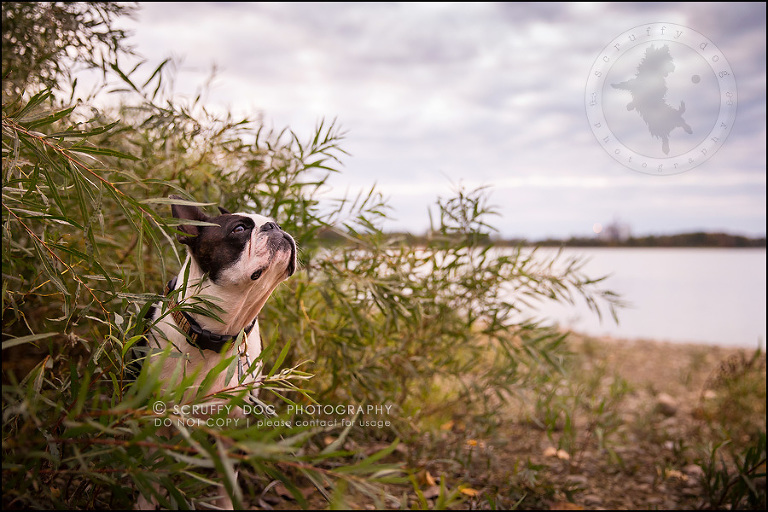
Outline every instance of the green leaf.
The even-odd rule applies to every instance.
[[[217,205],[214,203],[208,203],[191,201],[180,199],[157,197],[159,198],[151,198],[140,201],[143,204],[152,204],[177,205],[196,206],[200,207]]]
[[[285,359],[289,351],[291,343],[290,340],[287,340],[277,359],[273,365],[268,375],[268,378],[272,377],[280,367]]]
[[[19,120],[23,120],[26,114],[32,111],[32,110],[52,96],[52,89],[46,89],[32,96],[27,104],[17,113],[13,114],[13,118]]]
[[[140,159],[132,155],[111,149],[85,146],[81,145],[69,147],[69,151],[91,155],[108,156],[122,159],[126,159],[136,161]]]
[[[58,335],[61,333],[53,332],[49,332],[47,333],[43,333],[30,335],[14,338],[9,339],[2,342],[2,351],[8,348],[26,343],[29,343],[54,336]]]
[[[65,117],[71,113],[76,107],[75,106],[69,108],[46,116],[29,122],[24,123],[29,131],[39,127],[48,125],[52,124],[56,121]]]
[[[88,130],[78,130],[71,128],[62,132],[57,132],[44,137],[50,139],[56,138],[56,139],[79,138],[85,139],[93,136],[102,134],[110,130],[119,124],[119,120],[115,122],[105,125]]]

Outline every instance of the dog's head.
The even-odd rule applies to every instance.
[[[264,284],[260,287],[270,291],[278,284],[292,275],[296,269],[296,246],[293,238],[269,218],[257,214],[237,213],[233,214],[220,207],[221,215],[213,217],[207,215],[199,208],[195,206],[173,204],[172,209],[174,218],[206,222],[214,225],[208,226],[182,225],[178,228],[185,234],[177,235],[179,242],[188,246],[191,257],[199,268],[214,284],[224,287],[239,287],[251,284]],[[182,199],[172,195],[171,199]]]

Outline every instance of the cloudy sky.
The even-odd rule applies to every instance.
[[[133,33],[129,41],[140,55],[156,65],[169,55],[183,59],[176,90],[193,95],[215,64],[220,70],[207,104],[243,114],[262,116],[267,126],[286,127],[307,137],[320,119],[336,119],[347,132],[343,173],[333,178],[334,194],[370,188],[374,183],[389,200],[394,218],[385,228],[422,232],[429,226],[428,208],[437,198],[450,196],[453,185],[492,187],[491,201],[502,215],[492,220],[502,236],[536,238],[593,234],[594,226],[618,220],[629,225],[636,235],[706,230],[765,236],[766,216],[766,4],[717,3],[579,4],[309,4],[181,3],[143,3],[135,20],[122,21]],[[659,27],[659,23],[690,28],[724,56],[737,88],[737,115],[729,134],[713,155],[686,173],[671,175],[643,174],[617,162],[593,134],[586,113],[586,83],[612,41],[644,26]],[[667,42],[676,67],[664,78],[669,91],[664,101],[677,109],[680,98],[687,100],[686,120],[693,134],[678,127],[670,132],[670,157],[681,157],[709,135],[720,107],[723,86],[703,49],[698,55],[692,40]],[[616,136],[658,153],[662,140],[653,139],[637,110],[627,111],[631,92],[605,87],[606,118]],[[622,56],[624,67],[607,67],[616,79],[629,79],[651,38]]]

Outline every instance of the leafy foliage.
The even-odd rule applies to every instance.
[[[25,91],[54,87],[63,78],[69,78],[71,67],[79,65],[104,69],[107,63],[128,50],[124,44],[127,33],[114,27],[113,21],[120,16],[133,14],[135,7],[125,3],[97,3],[85,8],[72,2],[6,2],[2,9],[2,46],[3,95],[18,95]]]
[[[3,4],[3,74],[9,79],[2,109],[3,207],[3,353],[16,363],[3,370],[3,505],[16,508],[127,507],[136,499],[132,487],[168,507],[196,507],[212,499],[205,492],[217,472],[237,505],[260,500],[273,481],[280,481],[301,506],[310,507],[301,486],[313,486],[332,506],[347,506],[355,495],[363,495],[381,506],[408,506],[384,486],[405,483],[406,468],[395,449],[418,438],[422,426],[460,402],[469,414],[493,425],[493,411],[538,369],[559,367],[562,336],[522,314],[523,306],[543,300],[570,301],[581,295],[598,313],[606,307],[613,314],[618,299],[580,271],[582,262],[563,258],[541,259],[536,252],[521,247],[501,251],[487,244],[492,209],[487,203],[487,191],[458,189],[454,197],[438,199],[436,221],[426,246],[413,247],[385,235],[379,226],[388,213],[385,199],[374,189],[353,198],[328,199],[329,180],[345,153],[340,146],[344,135],[336,122],[321,121],[306,139],[288,130],[274,133],[247,119],[215,116],[203,106],[203,93],[190,102],[173,93],[173,61],[165,61],[146,73],[144,63],[126,71],[118,64],[124,34],[111,28],[111,20],[124,9],[110,4]],[[274,217],[297,239],[302,270],[277,290],[261,316],[267,368],[273,368],[263,386],[273,392],[262,399],[278,411],[271,424],[189,426],[176,422],[173,411],[158,411],[154,406],[180,399],[160,389],[157,377],[146,369],[133,384],[128,377],[128,350],[142,337],[146,308],[166,299],[157,293],[182,261],[173,239],[175,220],[167,216],[170,192],[206,205],[220,204],[232,211],[250,210]],[[377,428],[320,424],[297,426],[302,416],[287,405],[391,405],[387,425]],[[68,98],[64,91],[68,58],[101,68],[105,80],[93,98],[78,103],[76,81]],[[183,404],[196,405],[223,398],[228,405],[243,405],[243,386],[213,396],[201,392]],[[449,491],[442,480],[439,504],[454,505],[465,493]],[[120,107],[100,107],[99,98],[110,91],[120,93]],[[334,233],[345,244],[327,247],[321,244],[325,233]],[[212,371],[208,379],[234,368],[229,361]],[[52,39],[28,39],[50,29],[57,35]],[[174,427],[170,439],[160,433],[170,420]],[[384,445],[375,450],[359,448],[375,441]]]
[[[766,476],[766,436],[763,430],[752,446],[747,447],[742,453],[732,449],[730,456],[733,462],[728,463],[722,453],[723,449],[728,445],[728,441],[712,445],[698,462],[704,473],[703,483],[707,499],[706,505],[713,509],[721,509],[727,506],[732,510],[742,509],[759,510],[765,509],[766,503],[766,491],[764,483]]]

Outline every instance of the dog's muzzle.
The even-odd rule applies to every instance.
[[[273,253],[279,250],[285,249],[286,243],[290,252],[287,270],[287,278],[295,273],[296,267],[296,244],[292,237],[284,231],[274,222],[268,222],[260,227],[259,231],[267,233],[269,237],[269,243],[270,249]],[[255,271],[251,276],[251,280],[258,280],[261,276],[266,268],[262,268]]]

